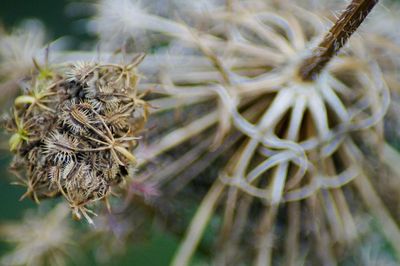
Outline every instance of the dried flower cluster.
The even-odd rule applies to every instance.
[[[65,197],[78,219],[82,213],[89,222],[92,222],[84,205],[107,197],[112,186],[121,182],[136,162],[130,151],[137,145],[138,134],[144,125],[147,113],[146,104],[136,92],[138,77],[135,68],[144,56],[138,55],[130,65],[102,65],[91,63],[77,63],[62,70],[62,74],[49,70],[39,69],[38,73],[25,82],[23,95],[16,98],[13,110],[13,117],[7,121],[7,129],[14,134],[10,139],[10,148],[15,155],[11,168],[18,178],[21,184],[27,186],[27,190],[23,197],[28,196],[37,201],[42,198],[54,197],[61,194]]]

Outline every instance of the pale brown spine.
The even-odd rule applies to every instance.
[[[333,26],[325,36],[321,43],[313,51],[312,55],[304,60],[300,66],[299,71],[299,75],[303,81],[313,81],[327,64],[339,51],[346,43],[350,37],[358,28],[373,8],[378,2],[378,0],[353,0],[347,7]]]

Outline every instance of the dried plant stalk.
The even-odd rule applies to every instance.
[[[313,50],[313,54],[302,63],[299,70],[299,74],[302,80],[309,81],[316,79],[318,75],[325,66],[339,51],[347,42],[351,36],[358,28],[373,8],[378,2],[378,0],[353,0],[346,8],[344,12],[340,16],[336,22],[326,35],[317,48]]]

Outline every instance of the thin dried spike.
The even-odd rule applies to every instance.
[[[145,53],[140,53],[134,57],[133,58],[128,67],[128,69],[131,69],[138,66],[141,62],[145,59],[146,55]]]
[[[382,231],[386,238],[391,244],[392,248],[397,252],[393,252],[399,260],[400,258],[400,230],[398,225],[389,212],[382,201],[370,182],[368,177],[364,173],[358,177],[360,178],[355,179],[354,183],[362,198],[365,205],[378,221],[381,227]]]
[[[170,149],[183,142],[191,137],[200,133],[204,131],[210,127],[218,121],[218,116],[217,112],[211,112],[211,113],[197,119],[189,124],[169,133],[165,136],[161,138],[160,142],[156,143],[145,150],[138,156],[139,160],[138,162],[138,166],[142,165],[147,162],[154,158],[158,155]]]
[[[124,156],[127,159],[134,165],[136,165],[137,161],[134,155],[126,149],[124,147],[118,146],[114,146],[114,149]],[[122,165],[124,165],[123,163]]]
[[[212,142],[213,137],[208,137],[202,141],[192,149],[185,153],[180,157],[176,159],[171,163],[165,166],[162,171],[159,171],[151,175],[151,180],[158,180],[159,184],[161,185],[169,181],[177,175],[186,169],[186,167],[190,167],[192,165],[197,161],[201,159],[199,158],[204,155],[207,151]],[[210,162],[209,161],[208,156],[206,161]]]
[[[343,242],[344,236],[345,238],[344,233],[343,226],[340,215],[336,206],[335,202],[332,197],[331,192],[328,190],[321,190],[318,194],[321,205],[323,212],[326,217],[327,225],[330,229],[333,236],[332,238],[336,241],[341,242]]]
[[[251,56],[257,58],[264,58],[269,61],[266,63],[273,65],[278,65],[282,63],[286,60],[286,56],[279,53],[268,47],[253,44],[249,44],[245,42],[241,41],[236,41],[230,40],[227,45],[222,43],[212,42],[209,45],[215,49],[219,48],[217,46],[221,47],[219,49],[228,49],[228,52],[239,52],[245,56]]]
[[[285,55],[288,56],[295,54],[295,52],[293,48],[289,45],[287,41],[276,33],[266,27],[266,25],[262,25],[254,19],[248,19],[242,21],[243,25],[253,31],[262,38],[263,38],[281,52]]]
[[[274,224],[276,217],[278,209],[278,205],[271,205],[269,209],[265,211],[265,212],[260,223],[260,227],[257,234],[259,239],[257,245],[257,254],[255,258],[254,265],[261,266],[266,266],[271,265],[272,256],[272,252],[274,233]]]
[[[359,193],[362,198],[365,205],[378,221],[380,223],[383,233],[387,240],[391,243],[393,248],[397,251],[395,253],[399,260],[400,259],[398,255],[400,254],[400,229],[395,221],[388,211],[381,199],[372,185],[370,181],[368,176],[360,169],[360,177],[355,179],[354,184]],[[355,161],[363,161],[361,152],[354,143],[355,142],[349,140],[346,146],[345,145],[346,152],[351,159]]]
[[[225,206],[224,211],[224,215],[223,222],[219,235],[219,241],[220,245],[224,245],[224,242],[226,242],[228,238],[228,236],[231,232],[234,222],[234,216],[237,206],[238,198],[238,188],[234,187],[230,187],[227,194]]]
[[[358,234],[358,231],[349,207],[345,197],[341,188],[337,189],[332,190],[332,194],[335,200],[337,206],[340,213],[340,216],[342,220],[344,233],[344,240],[349,243],[353,241],[357,238]]]
[[[314,195],[308,199],[307,198],[307,203],[311,211],[312,216],[310,220],[312,224],[312,229],[313,237],[315,237],[315,247],[317,254],[319,260],[321,261],[322,265],[337,265],[337,263],[332,250],[330,243],[330,239],[328,231],[327,231],[324,217],[322,213],[321,207],[318,200],[317,195]]]
[[[95,214],[93,212],[89,210],[84,207],[76,207],[79,209],[76,211],[82,213],[86,220],[91,226],[95,227],[95,224],[93,220],[87,213],[88,212],[93,213],[91,214]]]
[[[293,45],[296,50],[300,50],[305,48],[307,40],[301,24],[299,22],[292,14],[288,13],[286,15],[285,13],[285,18],[288,24],[289,24],[287,28],[290,29],[293,34],[293,36],[289,36],[290,39],[293,44]]]
[[[211,49],[203,43],[201,39],[196,33],[192,32],[193,38],[197,44],[202,53],[207,57],[218,72],[219,72],[222,78],[223,84],[223,85],[227,86],[232,84],[230,77],[231,76],[222,60],[214,53],[212,49]]]
[[[34,200],[36,204],[40,204],[40,202],[37,196],[36,192],[34,192],[33,188],[29,187],[28,187],[27,191],[19,198],[19,201],[21,201],[25,199],[27,197],[32,196],[32,197]]]
[[[151,114],[155,114],[177,108],[183,107],[187,105],[189,106],[192,105],[194,106],[195,104],[205,102],[210,100],[210,97],[199,96],[191,97],[186,97],[184,98],[178,95],[171,95],[170,97],[166,97],[152,100],[149,101],[149,105],[153,107],[151,111]]]
[[[400,180],[400,164],[397,162],[400,162],[400,156],[398,151],[392,147],[389,143],[385,142],[382,149],[381,150],[380,156],[382,157],[382,162],[388,166],[395,174],[393,175],[398,179],[396,180]]]
[[[107,133],[108,137],[104,136],[105,135],[101,133],[99,134],[103,136],[109,141],[110,144],[114,142],[114,141],[113,135],[110,129],[105,122],[103,118],[99,113],[92,109],[93,112],[99,120],[103,126]],[[96,133],[101,131],[96,129]],[[95,127],[90,127],[93,128]]]
[[[184,266],[188,265],[202,236],[206,226],[208,223],[215,209],[217,203],[226,185],[223,184],[217,179],[203,200],[195,214],[183,240],[180,245],[177,252],[174,257],[172,261],[171,265],[176,266]]]
[[[328,117],[326,108],[321,98],[318,94],[314,93],[313,93],[311,97],[309,97],[308,102],[308,106],[316,127],[317,128],[319,137],[323,139],[326,139],[329,134]]]
[[[241,240],[247,236],[246,231],[246,227],[250,213],[250,207],[254,200],[254,198],[248,195],[241,193],[240,198],[232,204],[236,209],[236,214],[234,218],[232,226],[229,231],[225,231],[226,235],[223,237],[222,233],[220,233],[219,237],[219,244],[223,251],[217,255],[214,261],[214,265],[229,265],[238,260],[242,254],[241,249]],[[235,189],[237,192],[237,188],[232,188]],[[219,231],[222,232],[222,229]]]
[[[323,205],[326,211],[325,212],[327,216],[327,221],[331,226],[333,234],[337,241],[342,242],[346,238],[345,233],[345,227],[344,229],[345,224],[343,222],[341,214],[338,209],[337,204],[332,194],[333,194],[331,190],[321,190],[321,193],[320,193]],[[330,175],[334,175],[337,174],[332,157],[329,157],[323,162],[324,172]]]
[[[75,132],[78,132],[83,129],[88,125],[92,123],[92,119],[90,117],[89,110],[80,108],[81,106],[78,104],[73,104],[68,111],[69,111],[69,116],[64,122],[64,123],[68,123],[69,122],[68,126],[70,126],[74,131],[74,127],[78,128],[79,129]],[[77,125],[73,125],[72,123],[77,123]]]
[[[301,207],[299,202],[293,202],[288,205],[288,229],[286,233],[285,246],[285,265],[294,266],[298,265],[297,263],[300,244],[299,242],[299,238],[301,223],[301,216],[300,218],[301,211]]]
[[[284,191],[285,184],[287,176],[288,166],[288,162],[278,165],[275,173],[273,177],[273,180],[271,186],[271,202],[269,202],[273,205],[277,205],[281,203]]]
[[[350,117],[347,110],[345,106],[338,96],[334,93],[333,89],[329,86],[328,82],[321,82],[321,92],[325,100],[331,108],[334,111],[341,121],[343,123],[350,121]]]

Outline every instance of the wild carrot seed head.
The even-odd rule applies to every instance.
[[[10,141],[11,149],[15,154],[12,170],[20,178],[18,183],[27,187],[27,191],[23,197],[28,196],[36,200],[61,195],[67,200],[74,212],[76,217],[80,218],[81,214],[91,223],[91,219],[87,213],[86,204],[108,197],[112,186],[120,183],[128,173],[128,168],[134,166],[135,158],[130,149],[136,145],[137,136],[146,119],[143,115],[138,117],[137,113],[146,114],[146,103],[136,97],[136,85],[138,78],[134,68],[111,64],[105,65],[80,62],[65,68],[54,75],[43,77],[35,74],[28,78],[22,95],[16,99],[13,109],[14,115],[6,119],[7,130],[13,134]]]

